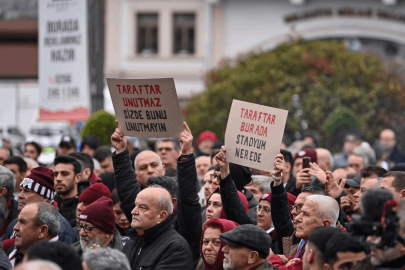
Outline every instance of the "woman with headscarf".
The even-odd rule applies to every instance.
[[[200,243],[200,248],[201,258],[206,270],[223,270],[223,263],[224,255],[222,249],[226,244],[219,239],[220,234],[229,231],[239,225],[232,221],[224,219],[212,218],[204,224],[203,228],[203,232]]]
[[[221,196],[221,191],[219,187],[214,190],[214,191],[207,200],[206,209],[206,219],[207,221],[213,218],[216,218],[227,219],[225,212],[223,208]],[[246,198],[242,192],[238,191],[237,190],[240,199],[247,214],[248,210],[249,212],[249,207],[248,202]]]

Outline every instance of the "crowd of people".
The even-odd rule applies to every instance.
[[[67,136],[61,140],[54,163],[44,164],[37,162],[42,150],[37,142],[26,142],[21,155],[5,140],[0,152],[0,269],[101,270],[113,269],[132,270],[162,269],[203,270],[325,269],[405,269],[405,156],[397,145],[395,133],[388,129],[382,131],[376,146],[372,146],[354,133],[346,134],[342,152],[333,155],[329,150],[319,147],[316,137],[309,134],[289,145],[281,144],[280,151],[273,161],[268,159],[269,171],[263,171],[227,162],[226,147],[213,132],[205,131],[198,135],[198,144],[194,147],[194,137],[186,122],[178,138],[157,139],[154,150],[139,151],[131,145],[117,123],[117,128],[111,136],[111,146],[102,146],[96,137],[84,137],[78,152],[74,141]]]

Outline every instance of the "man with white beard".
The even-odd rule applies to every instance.
[[[246,224],[244,225],[238,226],[230,231],[220,234],[220,240],[227,244],[222,249],[224,255],[223,266],[224,270],[249,270],[253,269],[258,270],[274,270],[272,263],[266,260],[269,254],[271,243],[271,237],[261,228],[251,224]]]
[[[111,199],[103,196],[89,205],[81,212],[77,226],[79,230],[80,240],[71,246],[82,256],[86,250],[92,247],[104,247],[108,246],[115,249],[122,250],[122,242],[119,233],[115,228],[115,216],[113,210],[113,203]]]

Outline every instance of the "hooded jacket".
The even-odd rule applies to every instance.
[[[200,242],[200,249],[201,257],[202,259],[206,270],[222,270],[223,268],[223,263],[224,255],[222,251],[222,248],[227,244],[221,241],[221,246],[217,255],[216,262],[212,265],[208,264],[204,258],[204,255],[202,250],[203,242],[204,235],[205,231],[208,227],[215,226],[214,228],[220,227],[220,233],[224,233],[231,230],[237,226],[239,226],[238,224],[230,220],[213,218],[204,224],[203,231]]]
[[[194,269],[192,253],[188,244],[184,238],[179,233],[175,231],[172,225],[172,218],[170,215],[166,220],[144,231],[144,235],[138,235],[135,230],[130,235],[130,239],[124,247],[123,252],[128,258],[132,270],[190,270]]]

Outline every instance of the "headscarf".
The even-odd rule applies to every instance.
[[[221,246],[217,255],[216,261],[215,262],[212,266],[206,262],[204,258],[204,254],[202,252],[203,240],[205,231],[208,227],[212,227],[217,228],[218,226],[222,234],[223,233],[224,233],[231,230],[237,226],[239,226],[240,225],[230,220],[213,218],[205,223],[203,227],[203,231],[200,242],[200,253],[206,270],[222,270],[223,268],[223,263],[224,255],[222,251],[222,248],[227,244],[221,241]]]
[[[245,211],[248,212],[249,210],[249,205],[247,200],[245,196],[242,192],[238,191],[237,190],[239,197],[240,198],[245,208]],[[208,202],[212,195],[215,194],[221,194],[220,191],[220,187],[219,187],[214,190],[214,191],[208,198],[206,202],[206,209],[208,209]],[[224,208],[222,208],[220,218],[223,219],[227,219],[226,214],[225,216]]]

